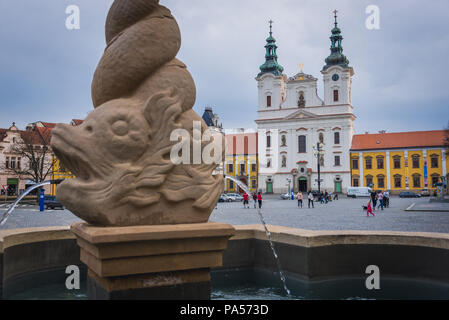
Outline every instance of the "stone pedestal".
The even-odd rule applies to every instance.
[[[88,299],[210,299],[210,277],[209,268],[222,266],[222,253],[226,248],[228,239],[235,234],[235,230],[231,225],[219,223],[209,222],[194,224],[166,225],[122,227],[97,227],[84,223],[76,223],[72,225],[71,230],[76,235],[78,244],[81,250],[81,261],[88,266]]]

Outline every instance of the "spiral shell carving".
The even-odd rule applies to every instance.
[[[80,218],[97,225],[114,226],[190,223],[206,222],[223,188],[223,177],[211,175],[217,164],[185,164],[175,165],[170,158],[170,151],[177,142],[169,140],[174,129],[186,129],[192,137],[194,121],[201,121],[203,131],[207,129],[201,118],[192,110],[196,95],[194,82],[185,65],[175,58],[181,43],[179,27],[168,9],[160,5],[158,0],[115,0],[110,9],[106,23],[106,48],[95,72],[92,84],[92,97],[94,109],[80,126],[76,127],[60,124],[53,130],[52,144],[53,150],[65,167],[75,174],[76,178],[64,182],[57,188],[57,196],[64,205]]]

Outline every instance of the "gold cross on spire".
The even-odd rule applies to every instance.
[[[269,21],[270,27],[270,34],[272,31],[272,24],[275,22],[270,19]]]
[[[303,69],[304,65],[305,64],[301,63],[299,64],[301,73],[303,73]]]

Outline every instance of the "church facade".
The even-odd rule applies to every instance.
[[[318,79],[302,71],[290,77],[284,74],[284,69],[278,62],[276,41],[272,34],[272,27],[270,22],[270,34],[267,39],[265,61],[256,78],[258,89],[258,116],[256,121],[258,129],[259,187],[264,193],[282,193],[291,190],[300,191],[317,190],[344,193],[351,184],[350,155],[351,142],[354,132],[354,117],[351,95],[352,79],[354,72],[343,52],[342,43],[343,38],[337,24],[337,16],[331,37],[331,51],[321,72],[324,83],[324,90],[322,98],[318,95],[317,84]]]

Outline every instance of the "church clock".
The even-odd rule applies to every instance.
[[[339,75],[338,74],[334,74],[332,77],[333,82],[334,81],[338,81],[339,79]]]

